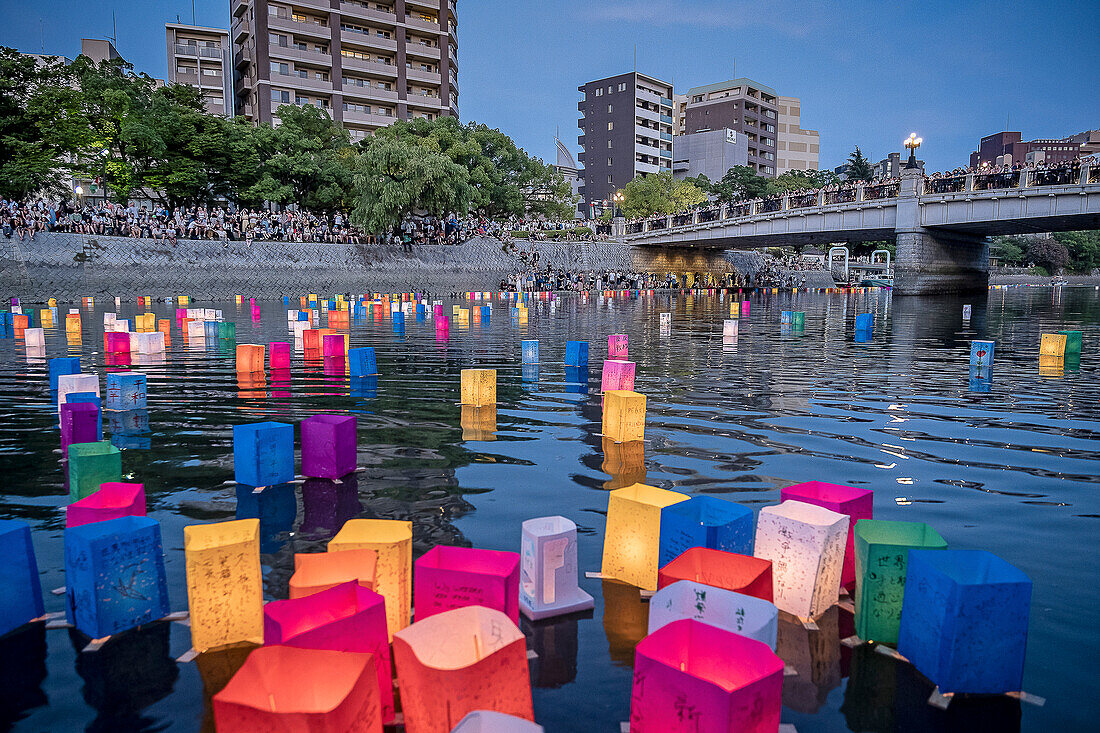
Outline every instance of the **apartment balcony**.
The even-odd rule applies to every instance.
[[[439,8],[439,1],[433,2],[429,0],[405,0],[405,4],[406,8],[413,8],[433,12],[438,12]]]
[[[405,25],[409,28],[417,30],[421,30],[428,33],[437,34],[441,33],[440,24],[425,21],[415,16],[410,15],[405,18]]]
[[[672,142],[674,136],[670,133],[664,132],[660,132],[660,139],[668,142]]]
[[[342,121],[346,123],[354,123],[376,127],[382,127],[390,125],[397,119],[396,116],[385,115],[381,115],[356,111],[341,110],[342,117]]]
[[[443,108],[441,99],[437,96],[432,96],[410,93],[406,95],[406,103],[410,106],[414,106],[420,108],[434,110],[439,110]]]
[[[436,61],[441,60],[441,48],[427,46],[417,43],[407,42],[405,48],[407,56],[412,56],[420,58],[424,58]]]
[[[672,151],[670,150],[661,150],[660,153],[660,157],[665,158],[671,159],[672,157]]]
[[[406,77],[408,80],[438,86],[441,84],[442,80],[440,73],[428,72],[414,68],[406,68]]]
[[[300,61],[319,65],[327,67],[331,66],[332,58],[330,54],[317,52],[312,50],[306,51],[301,50],[288,46],[286,47],[274,45],[268,45],[269,56],[274,60],[285,60]]]
[[[672,99],[665,97],[661,97],[659,101],[660,101],[660,105],[668,107],[672,107],[673,101]]]
[[[297,8],[302,8],[316,10],[320,14],[326,14],[330,13],[332,9],[329,0],[294,0],[293,5]]]
[[[282,31],[318,39],[330,40],[332,36],[331,28],[316,23],[295,21],[290,19],[281,18],[269,14],[268,21],[269,31]]]
[[[395,53],[397,49],[397,41],[393,38],[387,38],[375,35],[371,35],[350,31],[341,31],[340,38],[342,45],[352,46],[360,48],[367,48],[377,50],[382,50]]]
[[[658,122],[661,116],[658,112],[645,109],[640,107],[636,107],[635,110],[636,117],[654,122]]]
[[[674,119],[669,115],[660,114],[660,122],[671,125]]]
[[[636,154],[641,154],[649,156],[657,157],[659,153],[659,148],[656,142],[647,142],[640,140],[636,140],[636,146],[635,150]]]
[[[651,92],[640,87],[636,87],[636,95],[637,99],[641,99],[654,105],[659,105],[661,98],[660,94]]]
[[[242,38],[248,35],[251,31],[250,24],[247,18],[240,17],[234,20],[231,27],[231,38],[234,43],[240,43]]]
[[[585,142],[586,136],[582,134],[578,136],[578,145],[583,148],[585,144]]]
[[[658,164],[635,161],[634,168],[636,173],[641,173],[654,174],[659,172],[661,168]]]
[[[583,114],[585,112],[585,108],[586,102],[583,100],[577,102],[577,110]]]
[[[177,71],[174,76],[174,83],[184,85],[195,87],[199,87],[199,79],[197,73],[186,73]]]
[[[341,57],[341,65],[343,69],[368,72],[394,79],[397,77],[397,67],[393,65],[364,60],[351,57]]]
[[[303,77],[293,74],[271,74],[271,82],[280,86],[288,87],[299,90],[305,90],[327,92],[331,93],[333,88],[331,81],[326,81],[310,77]]]
[[[395,13],[388,13],[372,9],[366,9],[361,6],[345,2],[341,2],[340,7],[340,13],[344,16],[361,20],[368,20],[385,24],[389,26],[396,26],[397,20]]]
[[[354,85],[342,85],[340,92],[347,100],[353,98],[357,101],[373,101],[371,102],[383,101],[394,104],[398,101],[398,93],[394,90],[388,90],[375,87],[362,87]]]

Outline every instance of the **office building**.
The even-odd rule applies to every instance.
[[[775,177],[777,170],[777,127],[779,107],[777,93],[769,87],[745,78],[733,80],[689,89],[684,113],[684,134],[715,130],[730,129],[745,135],[748,147],[748,166],[764,177]]]
[[[85,56],[98,64],[106,60],[121,59],[125,61],[109,39],[81,39],[81,55]]]
[[[819,131],[803,129],[800,125],[801,103],[800,98],[781,96],[778,99],[777,152],[777,176],[789,171],[817,170],[819,166]]]
[[[672,87],[669,83],[636,72],[632,72],[590,82],[577,88],[585,97],[577,104],[580,113],[578,141],[582,150],[580,161],[583,165],[584,186],[581,192],[587,211],[608,205],[614,193],[638,176],[671,169],[673,144]]]
[[[441,115],[458,116],[458,33],[457,0],[301,0],[292,3],[263,0],[231,0],[232,22],[230,33],[237,76],[235,95],[237,113],[259,123],[277,123],[276,109],[283,104],[316,105],[326,110],[358,139],[398,119],[435,118]]]
[[[712,183],[721,180],[730,168],[748,163],[748,140],[746,136],[731,129],[724,129],[674,136],[673,153],[673,176],[678,179],[705,175]]]
[[[167,55],[167,83],[172,84],[181,84],[193,87],[200,91],[207,113],[233,115],[233,65],[228,30],[170,23],[165,26]]]
[[[1100,151],[1100,130],[1091,130],[1056,139],[1038,139],[1030,141],[1022,141],[1022,133],[1003,131],[981,138],[978,149],[970,154],[970,166],[976,168],[1024,163],[1044,163],[1048,165],[1069,161],[1079,156],[1089,155]]]

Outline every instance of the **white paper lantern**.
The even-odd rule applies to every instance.
[[[648,634],[652,633],[666,624],[682,619],[694,619],[767,644],[774,651],[776,647],[778,623],[778,610],[774,604],[762,599],[688,580],[680,580],[657,591],[650,600]]]

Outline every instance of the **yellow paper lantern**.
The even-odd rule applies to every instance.
[[[199,652],[241,642],[263,644],[263,584],[259,553],[259,519],[245,519],[184,527],[184,544],[192,646]]]
[[[54,324],[52,310],[48,309],[40,309],[40,320],[42,328],[52,328]]]
[[[461,373],[461,404],[479,407],[496,404],[496,369],[463,369]]]
[[[1067,339],[1066,334],[1055,334],[1045,333],[1041,335],[1040,356],[1049,356],[1064,357]]]
[[[662,509],[689,499],[687,495],[641,484],[631,486],[610,492],[603,550],[602,573],[605,578],[617,579],[646,590],[657,590],[658,584],[659,550]]]
[[[411,613],[412,543],[412,523],[407,521],[372,519],[350,519],[328,544],[328,552],[365,549],[372,550],[377,554],[374,590],[385,598],[388,630],[391,640],[394,633],[408,626]]]
[[[616,443],[644,440],[646,404],[646,396],[636,392],[624,390],[611,390],[604,393],[604,403],[602,429],[603,436],[611,439]]]

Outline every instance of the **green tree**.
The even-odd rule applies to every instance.
[[[874,172],[872,163],[863,154],[860,148],[857,145],[849,156],[847,161],[846,178],[849,181],[871,181],[874,177]]]
[[[711,193],[717,197],[720,202],[727,203],[770,196],[772,190],[768,179],[758,174],[750,166],[735,166],[727,171],[723,178],[712,186]]]
[[[427,149],[416,142],[387,135],[373,135],[360,143],[362,153],[356,158],[353,184],[354,192],[354,207],[351,215],[353,222],[371,232],[393,231],[409,214],[420,211],[439,216],[454,212],[465,214],[469,207],[473,192],[468,171],[442,153]]]
[[[1069,255],[1069,267],[1076,272],[1089,273],[1093,270],[1100,267],[1100,230],[1090,230],[1086,231],[1060,232],[1052,235],[1054,240],[1066,247]]]
[[[1024,254],[1026,245],[1026,241],[1016,237],[1006,236],[999,236],[994,238],[990,246],[990,256],[995,257],[1002,263],[1009,265],[1020,265],[1024,260]]]
[[[673,214],[681,212],[703,203],[707,200],[706,194],[693,184],[683,180],[676,180],[670,171],[663,171],[659,173],[636,177],[623,188],[624,201],[621,207],[625,217],[647,216],[653,214]]]
[[[695,186],[700,190],[708,194],[712,193],[713,183],[705,174],[699,174],[698,176],[692,177],[685,177],[682,180]]]

